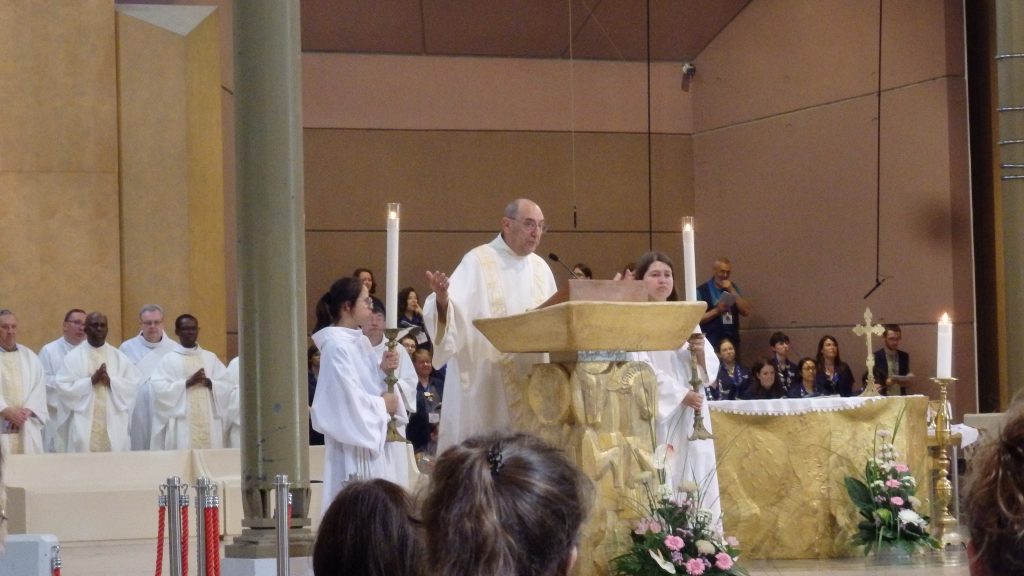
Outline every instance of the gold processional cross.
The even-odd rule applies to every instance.
[[[864,315],[864,323],[860,325],[856,325],[852,330],[855,335],[866,338],[867,358],[866,356],[867,379],[862,396],[876,396],[880,395],[879,386],[875,381],[874,376],[874,358],[872,342],[872,336],[876,335],[880,336],[884,334],[884,326],[877,324],[872,324],[872,314],[869,308],[866,308]]]

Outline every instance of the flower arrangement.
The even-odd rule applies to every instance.
[[[917,511],[922,504],[914,495],[918,484],[906,464],[898,461],[898,455],[891,440],[895,432],[881,430],[876,433],[875,455],[866,462],[862,480],[847,475],[844,481],[847,492],[862,517],[852,541],[854,546],[864,546],[865,555],[885,547],[901,548],[910,555],[923,546],[938,548],[940,544],[927,532],[929,518]]]
[[[647,494],[649,509],[644,517],[637,521],[630,535],[632,543],[629,551],[612,559],[610,565],[612,575],[637,576],[650,576],[666,574],[684,574],[692,576],[711,575],[727,575],[744,576],[748,573],[736,563],[740,552],[738,539],[724,536],[712,526],[712,513],[700,507],[697,484],[685,481],[678,492],[663,491],[656,496],[648,484],[644,484]]]

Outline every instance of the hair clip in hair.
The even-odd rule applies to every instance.
[[[498,475],[503,465],[503,457],[500,449],[497,445],[493,445],[489,450],[487,456],[488,463],[489,463],[492,476]]]

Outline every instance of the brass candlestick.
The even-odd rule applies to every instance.
[[[948,397],[948,386],[955,382],[956,378],[932,378],[938,384],[940,393],[939,408],[935,417],[935,430],[937,449],[936,467],[934,471],[937,476],[935,484],[935,501],[932,519],[932,536],[939,541],[941,547],[944,551],[948,546],[959,547],[963,545],[963,539],[957,531],[958,521],[949,512],[949,507],[952,497],[952,484],[949,479],[950,467],[949,446],[951,446],[951,429],[949,419],[946,413],[946,408]]]
[[[694,410],[694,423],[692,433],[688,439],[692,441],[694,440],[715,439],[715,437],[705,426],[703,420],[702,410],[699,408]],[[696,355],[691,351],[691,377],[690,381],[691,387],[696,394],[701,395],[703,382],[699,374],[699,370]]]
[[[409,443],[397,430],[397,419],[395,415],[392,415],[388,424],[386,442],[398,442]],[[399,332],[399,328],[388,328],[383,331],[387,340],[386,346],[389,353],[394,350],[398,344],[397,339]],[[385,382],[387,386],[387,392],[391,394],[395,394],[395,386],[398,381],[396,373],[397,368],[386,372]]]

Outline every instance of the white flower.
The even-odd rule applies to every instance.
[[[700,554],[713,554],[715,551],[715,546],[710,542],[706,540],[697,540],[695,544],[697,549]]]
[[[898,515],[899,521],[901,525],[912,524],[921,526],[924,522],[920,515],[912,510],[908,509],[904,509],[899,511]]]
[[[653,466],[658,470],[664,469],[666,465],[669,448],[667,444],[660,444],[655,449],[653,456]]]
[[[671,562],[666,560],[663,556],[660,550],[649,550],[650,555],[663,570],[670,574],[676,574],[675,567]]]
[[[921,507],[922,503],[919,499],[912,495],[907,497],[910,503],[913,508],[917,509]]]
[[[694,481],[685,480],[680,483],[678,488],[680,492],[689,493],[694,493],[698,491],[698,486]]]

